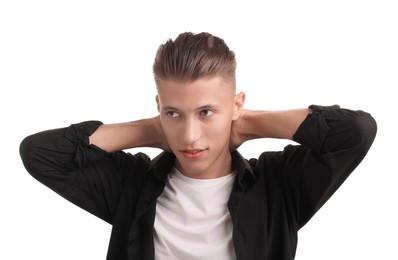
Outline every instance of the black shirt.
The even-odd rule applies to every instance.
[[[233,166],[237,174],[228,204],[233,224],[233,232],[232,236],[237,259],[246,259],[289,260],[294,259],[297,243],[297,233],[332,195],[362,160],[371,146],[376,134],[376,122],[367,112],[342,109],[337,106],[326,107],[318,106],[309,106],[314,111],[308,115],[295,134],[294,139],[299,145],[288,145],[282,151],[264,152],[259,157],[246,160],[237,151],[232,153]],[[98,121],[87,121],[64,128],[48,130],[26,137],[22,142],[20,148],[21,157],[28,172],[39,181],[73,203],[113,225],[107,259],[121,260],[146,259],[154,259],[153,229],[157,198],[162,193],[169,171],[174,164],[175,158],[172,153],[164,152],[152,160],[147,155],[140,153],[133,155],[123,151],[108,153],[93,145],[89,145],[88,138],[102,123]]]

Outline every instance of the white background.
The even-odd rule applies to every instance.
[[[0,110],[1,120],[0,239],[0,259],[45,259],[70,260],[105,259],[111,227],[107,224],[63,199],[29,176],[21,164],[18,150],[20,141],[27,135],[46,129],[66,126],[80,121],[97,119],[107,123],[122,122],[156,115],[155,90],[151,68],[156,50],[160,44],[184,31],[200,32],[207,31],[223,38],[236,53],[238,64],[238,91],[246,91],[246,108],[269,110],[306,107],[312,103],[326,105],[338,104],[343,107],[366,110],[374,116],[378,123],[378,135],[367,157],[330,200],[299,233],[297,260],[324,259],[398,259],[397,249],[397,169],[396,165],[397,95],[392,91],[398,87],[398,9],[395,1],[338,0],[332,1],[166,1],[24,1],[12,0],[0,2]],[[256,140],[243,145],[240,150],[245,157],[255,157],[265,150],[280,149],[289,142],[278,140]],[[152,157],[160,151],[154,149],[143,150]]]

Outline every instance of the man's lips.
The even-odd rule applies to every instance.
[[[197,158],[201,157],[201,156],[205,150],[203,149],[187,149],[183,150],[180,150],[180,151],[184,157],[191,159]]]

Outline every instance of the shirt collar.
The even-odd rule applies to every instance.
[[[243,157],[238,151],[235,151],[231,153],[232,157],[233,168],[236,170],[238,178],[240,183],[243,183],[245,176],[249,176],[250,179],[254,181],[256,180],[256,178],[251,166],[248,161],[244,158]]]
[[[175,159],[175,155],[172,153],[164,151],[154,158],[151,162],[149,170],[153,172],[156,178],[161,181],[166,182],[167,178],[167,174],[169,173],[171,169],[174,165]],[[254,182],[256,178],[251,166],[247,160],[243,158],[243,157],[238,151],[234,151],[231,155],[232,155],[232,159],[233,167],[236,172],[240,183],[243,184],[246,176]]]

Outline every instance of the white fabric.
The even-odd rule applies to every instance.
[[[155,260],[171,259],[176,260],[191,260],[208,259],[227,260],[236,259],[232,239],[232,221],[227,207],[227,203],[232,189],[235,175],[235,172],[223,177],[212,179],[195,179],[187,177],[174,168],[170,174],[164,190],[157,202],[154,230]]]

